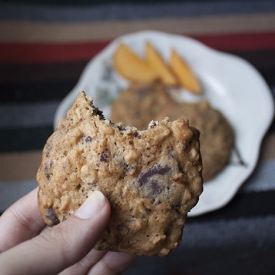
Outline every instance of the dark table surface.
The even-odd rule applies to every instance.
[[[78,1],[76,5],[71,1],[64,1],[36,0],[24,1],[0,1],[0,209],[1,213],[16,200],[37,186],[35,175],[41,159],[41,152],[46,140],[53,131],[53,119],[57,106],[75,85],[87,62],[113,39],[120,35],[140,30],[151,29],[190,36],[213,48],[240,56],[255,66],[267,83],[274,98],[275,94],[275,1],[246,0],[238,1],[223,0],[168,1]],[[184,230],[183,244],[166,258],[139,258],[125,274],[157,274],[161,275],[200,274],[249,274],[262,275],[275,274],[275,132],[275,125],[273,121],[264,139],[258,163],[255,170],[230,203],[221,209],[196,217],[188,218]]]

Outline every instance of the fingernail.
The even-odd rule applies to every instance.
[[[81,219],[88,219],[94,216],[102,209],[106,202],[106,200],[103,194],[99,191],[94,191],[85,201],[80,208],[76,211],[74,215]]]

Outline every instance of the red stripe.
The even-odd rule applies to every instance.
[[[226,34],[204,35],[192,36],[192,37],[209,46],[216,49],[224,51],[247,51],[266,50],[275,49],[275,32],[268,32],[266,33],[248,33],[244,34],[242,33]]]
[[[92,42],[70,43],[42,43],[19,43],[9,44],[11,43],[0,44],[0,62],[17,63],[44,63],[67,62],[74,61],[87,60],[91,58],[103,49],[109,42]]]
[[[91,58],[105,47],[110,41],[101,41],[99,42],[90,42],[68,43],[6,43],[0,44],[0,62],[7,63],[44,63],[65,62],[87,60]],[[213,48],[224,51],[250,51],[275,49],[275,32],[269,32],[265,33],[227,34],[205,35],[197,35],[192,37]]]

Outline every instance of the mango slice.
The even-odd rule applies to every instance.
[[[177,77],[181,85],[191,92],[198,94],[202,92],[202,90],[201,86],[199,82],[186,62],[175,50],[172,50],[170,60],[170,65],[173,71]]]
[[[170,86],[176,86],[178,83],[177,79],[171,70],[164,61],[161,56],[153,46],[148,42],[146,44],[146,57],[148,62],[152,67],[158,74],[161,80],[165,85]]]
[[[113,59],[113,64],[115,68],[123,77],[132,82],[148,84],[153,82],[158,78],[158,74],[146,61],[142,59],[133,52],[128,46],[124,44],[120,44],[117,48],[114,54]]]

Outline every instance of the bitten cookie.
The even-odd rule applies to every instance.
[[[164,256],[174,249],[181,243],[183,226],[188,212],[197,202],[202,190],[202,167],[199,143],[199,131],[189,126],[188,121],[180,120],[169,122],[167,118],[161,121],[152,121],[146,130],[139,131],[133,127],[128,127],[121,123],[113,124],[104,118],[101,111],[94,107],[91,99],[81,92],[68,113],[66,119],[60,121],[56,130],[45,144],[42,155],[42,162],[37,173],[37,180],[39,184],[38,201],[41,214],[48,225],[55,225],[65,220],[77,210],[92,191],[99,190],[107,196],[111,205],[111,216],[107,226],[101,238],[96,244],[95,249],[104,250],[120,251],[132,254],[151,256],[155,255]]]

